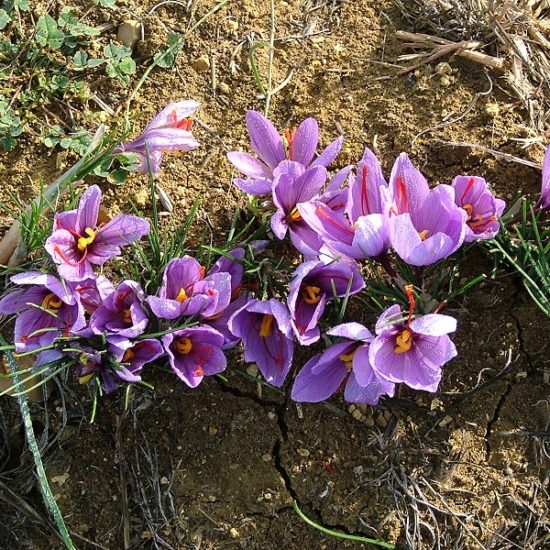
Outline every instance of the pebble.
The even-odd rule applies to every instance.
[[[239,23],[235,20],[231,19],[228,19],[226,22],[227,29],[232,32],[233,32],[237,31],[239,27]]]
[[[364,471],[364,467],[360,465],[361,466],[358,466],[353,469],[353,473],[358,476],[362,475]]]
[[[247,367],[246,370],[247,373],[252,376],[257,376],[258,372],[258,369],[256,365],[252,364]]]
[[[270,411],[269,413],[268,411],[268,417],[270,420],[274,420],[276,419],[276,415],[275,413]]]
[[[450,86],[452,82],[450,78],[448,76],[444,75],[440,78],[440,85],[443,87],[448,87]]]
[[[210,426],[209,429],[209,435],[211,436],[215,436],[217,434],[218,430],[216,427],[212,426]]]
[[[369,415],[365,417],[364,422],[367,427],[371,428],[373,427],[375,423],[374,419],[372,415]]]
[[[299,448],[298,447],[297,452],[300,456],[304,458],[308,458],[310,455],[310,451],[307,449],[303,448]]]
[[[261,457],[264,462],[270,462],[272,459],[272,457],[270,453],[266,453],[261,456]]]
[[[352,413],[353,418],[360,421],[361,420],[362,420],[364,416],[359,409],[354,409]]]
[[[442,62],[435,66],[435,73],[442,76],[443,75],[449,75],[453,72],[452,68],[449,63],[445,62]]]
[[[226,83],[225,82],[221,82],[218,84],[218,88],[221,93],[225,95],[229,95],[231,91],[231,90],[230,86]]]
[[[207,55],[203,55],[198,58],[192,63],[193,68],[199,72],[204,72],[210,69],[210,61]]]
[[[61,486],[65,484],[65,483],[69,477],[69,473],[67,472],[63,474],[58,476],[54,476],[51,478],[53,483],[55,483]]]
[[[169,479],[165,476],[162,476],[160,480],[161,485],[169,485],[170,483]]]
[[[497,102],[489,102],[485,107],[485,112],[489,115],[493,117],[499,116],[500,108]]]
[[[149,190],[144,188],[136,192],[134,196],[134,201],[138,206],[143,207],[147,205],[149,199],[150,193],[149,195]]]
[[[376,417],[376,422],[378,425],[380,427],[384,429],[386,428],[388,423],[383,414],[379,414],[377,418]]]
[[[447,415],[440,421],[439,426],[440,427],[444,427],[451,423],[453,420],[453,418],[451,416]]]
[[[132,19],[128,19],[123,22],[118,28],[117,33],[117,39],[125,46],[129,48],[133,49],[141,37],[141,25],[140,21]]]
[[[231,537],[231,538],[236,539],[240,537],[240,535],[239,531],[235,528],[231,528],[229,532]]]
[[[264,494],[264,499],[267,500],[271,500],[272,498],[272,494],[268,492]]]

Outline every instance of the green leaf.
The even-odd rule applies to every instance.
[[[172,33],[168,35],[167,45],[167,49],[158,53],[154,55],[154,61],[159,67],[164,68],[171,68],[173,65],[177,54],[181,49],[183,45],[183,41],[180,35],[176,33]]]
[[[115,6],[116,0],[94,0],[94,2],[98,5],[102,7],[111,8]]]
[[[130,75],[135,74],[136,70],[136,64],[134,60],[130,57],[126,57],[121,60],[118,64],[118,68],[122,73]]]
[[[116,185],[120,185],[124,183],[126,180],[128,176],[128,171],[125,170],[121,168],[119,168],[112,171],[107,178],[107,180],[111,183]]]
[[[0,30],[4,29],[12,20],[10,16],[8,14],[4,9],[0,9]]]
[[[74,54],[73,58],[73,62],[76,68],[84,68],[87,66],[88,58],[88,53],[82,50],[79,50]]]
[[[58,49],[62,46],[65,39],[65,34],[59,29],[55,20],[50,15],[41,15],[38,20],[36,28],[36,41],[43,46],[48,46],[53,49]]]

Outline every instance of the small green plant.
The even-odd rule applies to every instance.
[[[16,138],[21,134],[23,129],[20,117],[10,108],[9,103],[3,95],[0,95],[0,148],[5,151],[9,151],[15,147],[16,143]]]
[[[77,128],[75,132],[68,133],[59,125],[53,125],[43,138],[44,144],[48,147],[54,147],[58,145],[63,149],[76,152],[79,156],[83,155],[91,143],[91,138],[88,133],[84,128]]]

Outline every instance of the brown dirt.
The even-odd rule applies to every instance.
[[[106,548],[122,548],[124,493],[129,499],[129,525],[132,548],[152,547],[156,535],[176,548],[352,548],[361,545],[326,536],[305,525],[292,510],[291,499],[297,499],[306,514],[327,526],[399,543],[402,548],[543,548],[547,497],[548,461],[542,437],[520,435],[549,429],[548,386],[541,384],[542,357],[548,353],[549,321],[536,309],[510,276],[484,283],[451,311],[459,318],[458,358],[447,366],[438,396],[405,391],[376,409],[348,407],[338,398],[325,405],[297,407],[277,393],[230,373],[227,383],[209,381],[193,392],[162,371],[154,376],[155,391],[137,395],[131,413],[123,413],[121,396],[101,400],[95,424],[81,423],[80,406],[89,412],[89,398],[81,387],[65,404],[72,422],[63,429],[60,446],[48,457],[48,474],[69,527],[74,532]],[[536,145],[524,151],[513,138],[534,136],[521,109],[498,85],[499,74],[489,73],[495,91],[479,98],[475,106],[461,121],[413,140],[418,133],[464,111],[476,95],[488,89],[489,78],[478,66],[455,59],[448,60],[453,70],[447,87],[430,65],[402,77],[390,66],[403,51],[393,31],[407,28],[392,0],[349,2],[310,2],[277,2],[277,36],[274,81],[277,85],[293,70],[291,82],[273,98],[271,116],[280,129],[313,115],[321,122],[323,145],[344,129],[347,141],[336,168],[358,160],[365,145],[373,146],[388,171],[397,153],[407,150],[432,182],[448,182],[456,173],[475,173],[486,177],[505,199],[538,189],[540,174],[534,169],[502,162],[462,148],[443,147],[438,140],[476,143],[540,162],[543,150]],[[155,71],[140,92],[132,110],[136,134],[165,102],[192,97],[202,101],[199,117],[214,133],[195,126],[203,147],[182,157],[167,157],[159,182],[177,205],[174,215],[181,220],[197,195],[204,197],[201,215],[207,213],[221,238],[227,229],[233,208],[245,199],[231,184],[231,169],[224,152],[248,147],[244,124],[245,110],[262,107],[248,61],[247,35],[268,38],[269,4],[245,0],[230,3],[195,32],[178,58],[177,70]],[[24,143],[13,152],[0,158],[5,188],[27,200],[59,174],[53,154],[34,143]],[[190,14],[177,4],[166,5],[147,15],[155,1],[122,0],[111,17],[118,22],[132,15],[145,21],[146,42],[138,47],[137,56],[148,56],[165,42],[166,28],[185,29]],[[100,182],[113,213],[125,208],[134,199],[146,213],[150,205],[146,177],[134,176],[121,188]],[[103,81],[90,84],[108,105],[120,112],[131,90]],[[217,86],[213,91],[211,72],[197,72],[192,65],[203,54],[215,61]],[[91,129],[104,115],[90,102],[83,118]],[[52,548],[58,542],[41,534],[27,547]],[[59,400],[54,402],[50,430],[61,424]],[[197,15],[206,12],[214,3],[201,0],[194,3]],[[471,271],[491,268],[477,257],[472,260]],[[265,74],[266,49],[256,53],[261,71]],[[91,17],[102,23],[109,13],[95,10]],[[0,225],[7,229],[10,218],[2,213]],[[94,547],[76,537],[79,548]],[[120,123],[120,114],[106,122]]]

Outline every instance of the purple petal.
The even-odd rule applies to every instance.
[[[309,165],[316,151],[319,137],[319,130],[317,122],[314,118],[307,118],[297,128],[292,138],[289,156],[291,160],[301,163],[305,166]]]
[[[312,162],[311,166],[329,166],[339,153],[342,147],[343,143],[343,136],[340,136],[328,145],[316,159]]]
[[[228,160],[232,163],[235,168],[247,176],[255,180],[259,179],[268,178],[272,175],[272,171],[267,168],[264,164],[251,155],[245,152],[240,152],[234,151],[227,154]]]
[[[182,100],[180,101],[170,103],[155,116],[147,127],[147,130],[158,128],[169,128],[174,126],[177,122],[189,117],[194,114],[201,104],[193,100]]]
[[[447,315],[435,314],[427,314],[429,315],[424,315],[413,320],[410,325],[411,330],[417,333],[427,336],[439,337],[456,331],[457,325],[456,319]]]
[[[429,193],[429,187],[427,182],[423,175],[416,169],[408,157],[405,153],[401,153],[394,164],[390,177],[390,187],[395,209],[397,214],[402,214],[408,212],[415,213],[423,204]]]
[[[254,180],[248,179],[236,178],[232,181],[237,187],[246,193],[252,195],[266,195],[271,193],[272,187],[272,181],[268,179],[262,179]]]
[[[141,238],[149,233],[150,229],[149,222],[146,220],[137,216],[119,214],[104,226],[100,228],[97,234],[96,239],[92,245],[95,248],[96,243],[113,246],[125,246]]]
[[[79,235],[84,235],[85,228],[96,229],[97,223],[102,195],[100,188],[95,184],[84,191],[80,199],[77,214],[75,227],[76,231]]]
[[[259,113],[254,111],[248,111],[246,115],[246,121],[252,148],[259,158],[264,161],[267,165],[273,169],[282,161],[285,160],[285,152],[281,138],[275,127],[269,120]]]
[[[351,340],[368,342],[374,338],[374,335],[364,326],[356,322],[350,322],[342,324],[336,326],[327,331],[327,335],[342,337]]]

